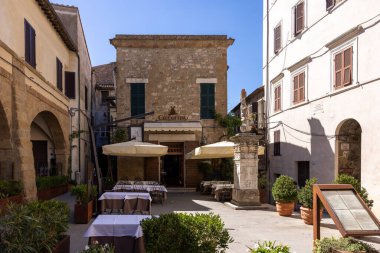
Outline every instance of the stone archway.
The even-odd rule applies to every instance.
[[[14,168],[14,159],[13,148],[10,129],[6,113],[2,104],[0,102],[0,179],[9,180],[20,180],[19,175],[16,175]]]
[[[347,174],[352,176],[361,181],[361,136],[362,130],[360,124],[354,119],[346,119],[339,124],[336,130],[336,153],[335,151],[336,173],[339,174]]]
[[[66,175],[66,144],[62,128],[56,116],[52,113],[48,111],[42,111],[35,116],[30,126],[30,138],[32,143],[33,155],[33,166],[37,176],[56,175]]]

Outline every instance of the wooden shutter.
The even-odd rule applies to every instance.
[[[281,48],[281,25],[277,26],[274,30],[274,51],[275,53],[279,52],[279,51]]]
[[[56,74],[57,84],[57,88],[61,91],[63,90],[62,83],[62,71],[63,69],[61,61],[57,58],[56,59],[56,68],[57,72]]]
[[[25,61],[29,63],[31,66],[35,68],[36,66],[36,58],[35,39],[35,35],[36,37],[35,31],[25,18],[24,20],[24,35],[25,39],[24,44],[25,42]]]
[[[75,99],[76,94],[75,89],[75,72],[65,72],[65,94],[68,98],[73,99]]]
[[[298,75],[294,77],[293,82],[294,86],[294,90],[293,97],[294,95],[293,102],[296,103],[299,101],[298,95],[299,87],[299,77]]]
[[[304,28],[304,2],[302,2],[297,5],[296,4],[295,11],[295,35],[297,35],[302,32],[302,31]]]
[[[281,151],[280,153],[280,130],[276,130],[275,132],[274,130],[274,146],[273,144],[274,151],[274,155],[276,156],[280,155]]]
[[[343,79],[343,86],[350,85],[352,81],[352,47],[350,47],[343,52]]]
[[[277,86],[275,89],[275,111],[277,111],[281,110],[281,86]]]
[[[88,89],[86,85],[85,88],[85,109],[88,110]]]
[[[326,10],[329,10],[334,7],[335,3],[335,0],[326,0]]]
[[[298,94],[299,94],[298,97],[298,102],[303,102],[305,99],[305,73],[303,72],[299,75],[299,79]]]
[[[132,83],[131,86],[131,116],[133,116],[145,113],[145,84],[143,83]]]
[[[201,101],[201,119],[214,119],[215,113],[215,84],[201,84],[201,95],[200,93]]]
[[[334,60],[334,69],[335,67],[334,74],[335,84],[335,88],[338,88],[342,86],[342,66],[343,68],[342,59],[343,53],[339,53],[335,55]]]

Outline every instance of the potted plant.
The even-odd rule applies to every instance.
[[[71,190],[71,194],[76,197],[76,202],[74,208],[74,217],[75,223],[82,224],[86,224],[91,220],[93,212],[93,203],[94,197],[95,199],[97,195],[97,191],[95,186],[89,187],[89,185],[85,184],[81,184],[74,186]],[[90,191],[88,190],[91,189]]]
[[[324,238],[320,240],[316,240],[315,244],[314,253],[370,253],[378,253],[378,251],[368,244],[363,242],[361,242],[350,237],[346,238],[336,238],[332,237],[330,238]]]
[[[301,218],[303,219],[304,223],[309,225],[313,225],[313,184],[317,183],[317,179],[315,178],[311,178],[313,179],[306,180],[306,184],[305,185],[298,193],[298,200],[301,205]],[[322,217],[322,212],[323,210],[321,208],[320,213],[320,217]]]
[[[284,253],[290,253],[290,247],[286,245],[278,244],[274,241],[265,241],[263,242],[259,242],[255,244],[252,248],[248,247],[248,252],[251,253],[275,253],[279,252]]]
[[[272,193],[273,197],[276,202],[276,209],[280,216],[291,216],[293,212],[295,204],[295,200],[297,199],[297,189],[296,185],[294,181],[291,177],[285,175],[281,175],[281,176],[277,178],[272,188]]]
[[[4,216],[0,216],[0,252],[5,253],[23,253],[38,252],[45,253],[49,252],[56,253],[70,253],[70,237],[65,234],[69,226],[69,208],[66,203],[54,200],[40,202],[36,201],[25,204],[19,205],[12,204],[8,205]]]
[[[85,250],[84,250],[79,253],[114,253],[115,251],[114,247],[106,243],[107,244],[101,245],[96,240],[93,244],[89,244],[91,245],[85,247]]]
[[[45,176],[41,177],[37,177],[36,179],[37,195],[39,200],[48,200],[65,193],[68,191],[68,177],[66,176]]]

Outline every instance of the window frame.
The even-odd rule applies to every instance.
[[[109,97],[109,90],[101,90],[100,92],[101,96],[100,94],[101,98],[101,105],[106,105],[107,103],[107,99],[105,99]],[[102,95],[104,94],[107,93],[107,96],[105,97]]]
[[[330,62],[331,66],[330,68],[331,74],[331,87],[330,85],[331,92],[335,92],[340,91],[353,86],[354,85],[356,85],[357,79],[357,67],[358,61],[357,56],[358,46],[357,37],[354,38],[338,46],[331,50],[331,58]],[[350,48],[352,48],[351,59],[351,67],[350,65],[351,73],[351,82],[346,84],[343,84],[343,79],[342,81],[342,85],[338,86],[336,86],[336,81],[335,60],[335,56]],[[343,75],[340,77],[344,77]]]
[[[65,95],[70,99],[76,99],[76,89],[77,83],[76,85],[77,79],[76,72],[66,71],[65,72]],[[69,83],[69,75],[73,75],[73,84]],[[70,94],[70,88],[72,89]]]
[[[215,111],[216,105],[215,107],[216,98],[215,100],[216,88],[216,84],[214,83],[200,83],[200,119],[215,119]],[[209,87],[207,93],[208,94],[203,94],[202,91],[202,87],[206,87],[207,86]],[[210,102],[211,96],[209,92],[211,89],[212,91],[212,97],[213,103]],[[204,102],[208,104],[204,106],[203,107]],[[206,97],[207,101],[203,102]]]
[[[305,0],[301,0],[294,5],[292,9],[291,21],[292,31],[292,37],[295,38],[297,37],[305,31],[307,27],[307,1]],[[297,23],[297,9],[300,4],[303,4],[303,23],[302,29],[296,29],[298,28]]]
[[[58,90],[63,91],[63,65],[59,58],[57,56],[56,59],[56,86]]]
[[[31,24],[25,19],[24,20],[24,50],[25,50],[24,54],[25,60],[28,64],[34,68],[36,68],[36,34],[35,30]]]
[[[280,83],[276,83],[273,87],[273,103],[274,101],[273,108],[273,112],[276,113],[282,111],[282,82],[278,82]],[[281,89],[280,90],[279,94],[280,93],[278,98],[276,97],[277,95],[277,89]],[[276,101],[279,100],[278,102]]]
[[[299,68],[291,73],[291,81],[290,79],[291,86],[291,90],[290,97],[292,105],[298,105],[306,102],[308,99],[307,93],[308,89],[308,69],[307,65]],[[303,95],[303,100],[299,100],[295,98],[295,87],[294,78],[302,74],[304,74],[304,78]],[[299,93],[297,92],[298,97],[296,98],[299,98]]]
[[[277,130],[273,131],[273,156],[281,156],[281,132],[280,130]]]
[[[144,114],[146,109],[146,94],[145,83],[130,83],[130,115],[133,116]],[[141,94],[139,93],[133,94],[132,90],[136,88],[133,87],[139,87],[139,88],[143,87],[144,93],[145,94]],[[138,102],[142,97],[142,101],[143,101],[141,105],[139,104],[137,105],[133,103],[136,98]],[[134,98],[133,96],[137,96],[137,98],[136,97]],[[139,99],[138,97],[139,95],[140,97]]]

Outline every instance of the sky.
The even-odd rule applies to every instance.
[[[262,0],[49,0],[54,3],[78,6],[90,54],[92,65],[95,66],[108,63],[116,60],[116,50],[108,41],[117,34],[172,34],[211,35],[226,35],[236,40],[228,50],[228,112],[240,102],[240,95],[241,89],[245,88],[248,94],[253,91],[262,84]]]

